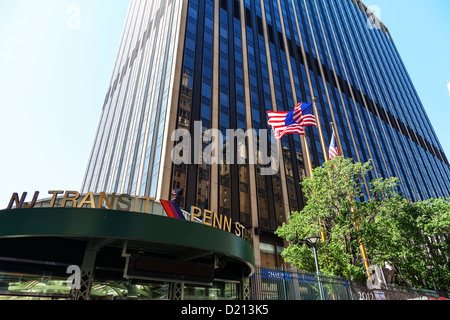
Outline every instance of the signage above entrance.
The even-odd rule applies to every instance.
[[[169,217],[198,223],[229,232],[245,240],[251,245],[253,245],[253,238],[251,232],[238,222],[233,222],[231,218],[225,216],[206,209],[201,209],[195,206],[191,207],[190,212],[181,210],[177,203],[172,201],[162,200],[157,201],[154,198],[142,196],[131,196],[127,194],[107,194],[103,192],[96,194],[89,192],[82,194],[76,191],[70,191],[52,190],[47,192],[51,197],[38,201],[39,191],[35,192],[31,201],[27,202],[27,192],[23,192],[21,196],[17,193],[13,194],[8,205],[7,210],[18,209],[26,209],[38,207],[53,208],[70,208],[103,209],[123,211],[129,211],[149,214],[164,215],[164,213]]]

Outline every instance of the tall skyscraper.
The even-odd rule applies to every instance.
[[[344,155],[362,163],[372,159],[373,168],[369,178],[398,176],[402,193],[411,201],[450,196],[449,163],[387,28],[358,0],[131,0],[129,11],[81,191],[119,192],[170,200],[172,189],[183,189],[178,199],[182,208],[188,210],[192,206],[207,209],[229,217],[252,230],[257,264],[277,266],[281,263],[279,256],[282,241],[272,234],[292,210],[301,210],[305,203],[299,183],[308,173],[307,153],[311,155],[312,167],[320,166],[326,159],[334,125],[338,147]],[[265,165],[249,161],[253,146],[249,141],[238,146],[227,138],[227,129],[255,130],[259,137],[257,147],[265,142],[260,135],[267,135],[267,110],[291,111],[300,102],[311,102],[315,99],[323,137],[322,141],[317,128],[306,127],[306,144],[296,135],[286,135],[279,143],[279,170],[270,175],[260,174]],[[235,157],[243,153],[246,161],[239,163],[194,161],[199,151],[194,142],[200,141],[203,149],[212,142],[201,136],[214,128],[223,134],[222,146],[233,145]],[[189,163],[173,163],[172,152],[177,143],[172,134],[177,129],[185,129],[192,135]],[[371,181],[364,181],[367,190]]]

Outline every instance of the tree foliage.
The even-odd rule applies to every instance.
[[[315,267],[311,250],[298,241],[307,237],[322,234],[325,240],[318,244],[319,264],[323,273],[363,281],[367,279],[361,248],[362,243],[370,264],[376,264],[384,267],[389,264],[394,270],[396,284],[433,289],[433,282],[427,265],[432,265],[437,286],[443,290],[448,291],[450,280],[449,258],[450,254],[450,204],[448,199],[434,199],[413,203],[406,200],[399,192],[398,178],[368,180],[368,175],[372,168],[369,163],[354,163],[352,159],[337,157],[314,170],[312,177],[304,179],[301,185],[308,203],[302,211],[289,213],[289,222],[279,227],[276,234],[289,242],[289,246],[283,251],[283,258],[289,263],[301,270],[314,271]],[[365,180],[369,186],[369,197],[363,184]]]

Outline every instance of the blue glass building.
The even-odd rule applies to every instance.
[[[181,188],[180,205],[187,210],[193,205],[231,217],[254,232],[256,258],[257,264],[279,266],[282,243],[272,233],[287,217],[288,212],[302,209],[304,202],[299,182],[308,174],[305,147],[309,148],[313,167],[320,166],[325,160],[332,133],[331,122],[339,133],[338,146],[345,156],[360,162],[372,161],[373,169],[365,189],[373,178],[398,176],[402,193],[411,201],[450,196],[449,163],[387,28],[371,14],[360,0],[181,0],[157,1],[131,0],[129,12],[83,184],[83,191],[120,192],[169,200],[172,188]],[[285,136],[280,142],[280,169],[276,175],[260,175],[261,166],[246,162],[242,164],[172,164],[171,157],[174,142],[171,138],[173,130],[183,128],[194,134],[194,122],[202,121],[202,130],[217,129],[225,135],[227,129],[267,129],[267,110],[292,110],[299,101],[310,102],[315,98],[323,135],[322,142],[317,128],[307,127],[307,147],[297,135]],[[249,143],[244,148],[247,154],[252,151]]]

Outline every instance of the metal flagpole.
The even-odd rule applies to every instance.
[[[365,247],[363,243],[362,239],[359,239],[360,247],[361,252],[368,277],[372,276],[371,275],[371,273],[369,271],[369,264],[366,252]],[[355,219],[355,226],[359,232],[359,227],[357,219]],[[351,209],[353,213],[354,212],[354,208],[352,207]]]
[[[306,155],[306,161],[304,161],[308,164],[304,167],[308,167],[307,173],[307,177],[312,177],[312,165],[310,155],[309,148],[306,136],[306,127],[305,130],[305,134],[300,136],[301,142],[302,140],[305,145],[305,148],[304,148]],[[326,241],[326,237],[324,232],[322,229],[321,234],[321,238],[324,243]],[[321,221],[319,221],[319,223],[322,227],[323,230],[323,227]],[[316,122],[318,117],[316,115]]]
[[[340,137],[339,134],[339,132],[337,128],[333,122],[329,123],[331,124],[332,130],[334,134],[336,141],[339,153],[339,155],[343,155],[342,149],[343,150]]]
[[[369,264],[365,247],[362,241],[362,239],[359,239],[360,247],[361,252],[366,270],[367,275],[370,276],[369,269]],[[339,131],[335,127],[333,122],[331,122],[332,129],[337,143],[338,149],[338,154],[343,156],[343,152],[341,152],[342,148],[341,139],[340,141]],[[355,219],[355,226],[359,232],[359,230],[360,230],[357,219]],[[353,214],[355,211],[354,207],[352,205],[351,210]]]
[[[304,135],[300,135],[300,141],[302,145],[303,150],[305,151],[304,160],[305,164],[306,174],[307,177],[311,177],[312,175],[312,164],[310,156],[309,147],[306,137],[306,130],[305,128],[305,133]]]
[[[319,134],[320,143],[321,143],[322,152],[324,156],[325,162],[328,162],[328,159],[327,152],[323,135],[321,123],[319,115],[315,97],[313,97],[312,100],[313,104],[313,108],[316,121],[317,127]],[[324,226],[323,226],[321,221],[319,221],[319,223],[322,227],[321,236],[322,243],[326,241],[326,236],[324,230]],[[306,135],[306,128],[305,130],[305,137]]]

